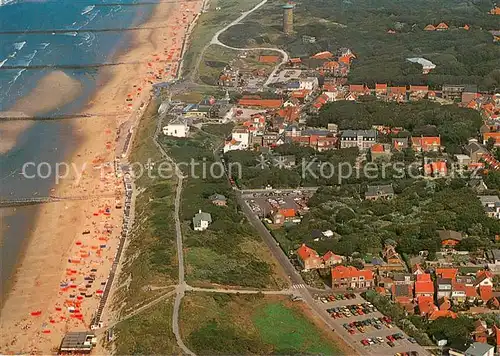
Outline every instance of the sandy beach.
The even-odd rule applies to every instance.
[[[81,200],[70,200],[41,206],[30,240],[15,275],[12,288],[1,310],[0,339],[0,352],[4,354],[55,354],[65,332],[88,329],[107,281],[109,271],[114,260],[122,228],[122,210],[115,206],[124,199],[123,180],[115,175],[113,160],[120,154],[118,130],[121,124],[128,122],[130,127],[134,127],[150,99],[152,84],[165,81],[175,76],[180,58],[182,43],[186,30],[201,9],[202,1],[181,1],[177,3],[161,3],[157,5],[152,16],[145,25],[149,27],[164,27],[151,30],[137,31],[128,50],[119,55],[118,61],[137,63],[105,69],[101,76],[99,89],[83,111],[97,114],[93,118],[74,120],[75,135],[82,141],[67,162],[75,167],[63,181],[54,188],[52,194],[61,197],[85,197]],[[58,74],[49,81],[62,82],[73,90],[66,90],[66,94],[78,95],[78,85]],[[49,100],[54,92],[43,92],[41,100]],[[105,320],[112,319],[106,315]]]

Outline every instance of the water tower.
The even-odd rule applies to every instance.
[[[283,5],[283,32],[288,35],[292,33],[293,31],[293,11],[294,7],[293,4],[289,3],[285,5]]]

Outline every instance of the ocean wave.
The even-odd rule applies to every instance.
[[[69,31],[62,34],[66,36],[71,36],[75,37],[79,34],[78,33],[73,31],[74,32]]]
[[[86,26],[93,21],[98,14],[99,14],[100,10],[97,10],[97,11],[91,14],[87,17],[87,20],[80,26],[76,28],[79,30]]]
[[[17,0],[0,0],[0,7],[3,6],[11,4],[15,2]]]
[[[86,7],[85,7],[83,11],[82,10],[81,15],[84,15],[92,11],[95,7],[95,5],[90,5]]]
[[[81,33],[81,34],[83,38],[83,42],[80,44],[85,44],[89,47],[91,47],[96,37],[97,36],[93,33],[89,32],[88,32]]]
[[[9,58],[8,58],[4,59],[4,60],[0,62],[0,68],[7,62]]]
[[[37,50],[43,50],[47,48],[50,44],[50,42],[47,43],[43,42],[41,43],[39,43],[37,47]]]
[[[15,45],[13,45],[16,50],[19,51],[24,47],[27,42],[25,41],[21,41],[23,42],[17,42],[13,44]]]
[[[26,69],[25,68],[20,70],[19,70],[14,77],[13,80],[12,80],[8,83],[11,84],[11,85],[15,83]],[[10,88],[10,86],[8,90],[9,92]]]
[[[26,66],[26,67],[30,65],[32,61],[35,57],[38,52],[38,50],[34,50],[33,53],[30,54],[23,57],[23,59],[18,62],[18,65],[22,66]]]

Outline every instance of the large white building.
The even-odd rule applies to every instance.
[[[187,137],[189,131],[189,127],[186,121],[185,121],[181,119],[178,119],[171,122],[166,126],[162,128],[164,135],[182,138]]]
[[[224,153],[235,150],[245,150],[249,148],[250,142],[250,134],[249,130],[245,127],[238,127],[233,129],[232,133],[231,140],[226,142],[224,146]]]

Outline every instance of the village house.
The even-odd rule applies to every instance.
[[[416,276],[415,287],[415,298],[418,300],[420,296],[421,297],[434,297],[434,285],[431,278],[431,275],[427,273],[423,273],[425,274],[417,274]]]
[[[249,148],[251,140],[249,128],[242,126],[240,126],[233,128],[230,141],[226,141],[223,149],[224,153],[235,150],[245,150]]]
[[[183,138],[187,137],[189,131],[189,127],[186,121],[180,118],[177,118],[166,125],[162,130],[164,135],[169,136],[177,137],[179,138]]]
[[[487,132],[483,133],[483,145],[484,145],[488,144],[489,140],[492,140],[494,144],[495,148],[496,147],[500,146],[500,132]]]
[[[396,272],[398,273],[394,273],[392,278],[395,285],[406,284],[411,284],[413,290],[414,280],[414,275],[410,273]]]
[[[417,304],[419,312],[419,315],[423,317],[427,317],[438,310],[438,308],[434,303],[434,297],[432,296],[419,296],[417,299]]]
[[[281,225],[288,221],[293,221],[296,217],[297,213],[295,209],[293,208],[279,208],[271,213],[271,217],[274,225]],[[298,221],[300,222],[300,217]]]
[[[392,296],[392,300],[404,307],[408,311],[412,313],[414,308],[413,299],[413,285],[409,284],[402,284],[398,285],[392,285],[391,292]]]
[[[322,129],[314,129],[298,130],[292,127],[291,131],[287,131],[285,135],[286,137],[286,142],[291,142],[299,145],[303,147],[310,147],[320,152],[337,148],[338,139],[335,134],[328,130]]]
[[[385,246],[383,252],[382,250],[382,255],[385,261],[389,264],[399,264],[403,265],[404,263],[401,258],[399,254],[396,252],[395,247],[389,244]]]
[[[378,144],[378,143],[373,145],[370,149],[371,157],[372,161],[380,160],[389,161],[390,161],[392,155],[391,150],[391,148],[390,144]]]
[[[358,147],[359,150],[367,150],[371,148],[376,142],[377,134],[377,130],[345,130],[341,132],[340,145],[341,148]]]
[[[473,337],[476,342],[486,343],[489,335],[489,331],[486,322],[483,320],[476,320],[474,323],[474,330],[472,333]]]
[[[479,199],[484,209],[486,214],[490,217],[497,219],[500,219],[500,198],[497,196],[492,195],[488,195],[486,196],[478,196]]]
[[[465,284],[463,283],[459,283],[453,280],[452,285],[451,298],[454,303],[463,303],[466,301],[467,293],[467,288]],[[473,286],[472,289],[474,290]]]
[[[375,88],[375,94],[378,100],[385,100],[387,96],[388,92],[388,88],[387,84],[380,84],[376,83]]]
[[[426,176],[439,177],[445,177],[447,174],[447,165],[445,161],[435,161],[430,163],[424,164],[424,173]]]
[[[365,199],[368,200],[388,199],[392,199],[394,196],[394,190],[392,184],[388,185],[383,185],[369,186],[367,187],[367,191],[365,194]]]
[[[473,344],[469,346],[465,352],[466,353],[458,353],[452,354],[450,351],[450,355],[455,356],[459,356],[457,355],[464,356],[494,356],[494,347],[486,343],[484,343],[474,342]]]
[[[417,152],[432,152],[430,151],[436,152],[440,150],[441,148],[441,143],[440,136],[434,137],[426,137],[423,136],[419,137],[411,137],[412,147],[413,150]]]
[[[427,97],[429,90],[428,86],[420,86],[410,85],[409,94],[409,100],[412,101],[416,101],[421,100],[427,98]]]
[[[450,278],[438,278],[436,279],[437,291],[437,297],[438,299],[443,297],[450,298],[452,295],[452,279]]]
[[[436,31],[445,31],[449,29],[449,27],[446,23],[442,22],[440,23],[436,26]]]
[[[195,214],[192,220],[193,223],[193,227],[195,231],[205,231],[212,222],[212,219],[211,214],[203,212],[200,209],[197,214]]]
[[[498,265],[496,266],[500,265],[500,249],[493,249],[486,252],[486,256],[491,264]]]
[[[484,270],[480,270],[476,272],[476,278],[474,284],[475,287],[488,287],[492,288],[493,286],[493,275],[491,272]]]
[[[405,102],[407,101],[407,90],[406,86],[402,86],[400,87],[388,87],[388,91],[387,98],[388,101]]]
[[[399,138],[392,138],[392,145],[393,149],[397,151],[401,151],[408,148],[409,146],[409,142],[408,137],[403,137]]]
[[[361,84],[361,85],[356,84],[352,84],[350,85],[349,86],[349,93],[353,94],[357,96],[364,95],[370,95],[371,91],[370,90],[367,86]]]
[[[324,256],[320,256],[315,250],[309,247],[304,244],[302,244],[300,248],[296,252],[297,258],[300,265],[303,271],[308,271],[316,269],[333,267],[332,266],[343,263],[345,257],[337,255],[330,251],[326,252]]]
[[[439,237],[441,241],[441,244],[443,248],[453,248],[464,239],[462,233],[456,231],[450,230],[438,230]]]
[[[374,277],[372,271],[363,269],[359,270],[352,266],[338,266],[333,268],[331,272],[332,280],[332,288],[335,289],[360,289],[369,288],[373,286],[374,282]]]
[[[468,156],[469,156],[472,163],[476,163],[480,161],[484,155],[488,154],[488,152],[485,147],[479,144],[477,140],[475,139],[470,139],[468,143],[465,147],[465,151]]]
[[[435,271],[436,277],[441,278],[455,280],[457,276],[458,272],[458,269],[454,268],[437,268]]]
[[[226,206],[227,204],[227,199],[224,195],[218,194],[214,194],[210,196],[209,199],[212,203],[213,204],[217,206]]]

